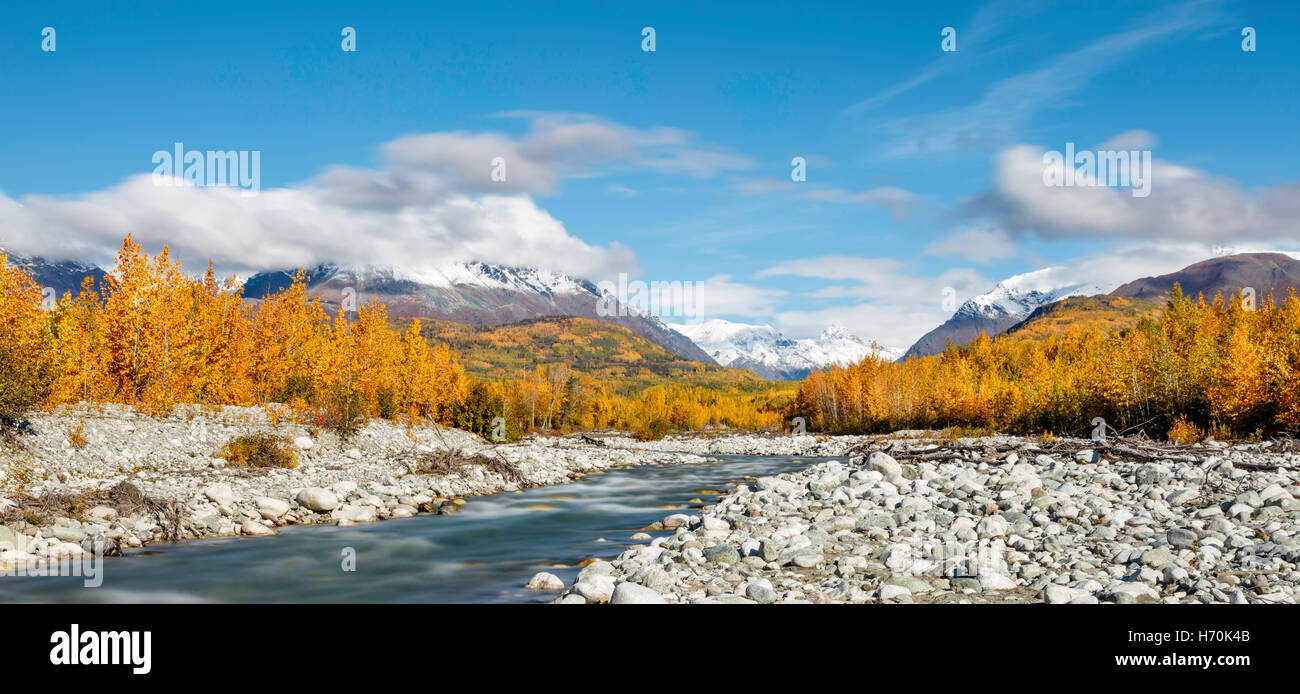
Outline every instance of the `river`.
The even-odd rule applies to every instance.
[[[156,545],[103,561],[102,586],[88,589],[82,577],[0,577],[0,602],[25,602],[444,603],[526,603],[551,601],[558,593],[530,591],[522,587],[538,571],[550,571],[571,585],[583,559],[614,557],[631,544],[630,535],[673,512],[690,514],[716,497],[709,492],[723,491],[749,477],[771,475],[829,459],[780,456],[717,456],[721,462],[685,465],[644,466],[589,475],[577,482],[467,499],[461,513],[445,516],[424,515],[344,528],[333,526],[291,526],[270,537],[237,537]],[[355,559],[351,571],[344,570],[345,555]]]

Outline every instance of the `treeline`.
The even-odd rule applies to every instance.
[[[41,307],[41,290],[20,268],[11,267],[0,253],[0,296],[4,349],[0,359],[0,411],[12,418],[25,408],[82,402],[127,404],[151,414],[164,414],[181,402],[215,406],[283,403],[321,424],[347,431],[369,416],[447,419],[467,387],[464,371],[447,348],[430,346],[419,332],[418,320],[404,334],[391,329],[383,304],[363,304],[352,319],[343,311],[331,319],[318,298],[307,298],[301,273],[288,288],[256,304],[246,301],[233,281],[217,281],[210,266],[202,280],[186,275],[165,249],[152,258],[127,236],[100,295],[87,277],[76,297],[69,291],[52,307]]]
[[[761,393],[745,392],[731,387],[725,390],[667,384],[649,386],[632,395],[622,395],[588,375],[577,373],[563,365],[536,366],[528,378],[476,383],[471,386],[462,417],[454,422],[457,426],[480,433],[490,432],[491,418],[505,412],[506,436],[512,439],[527,431],[561,431],[607,429],[624,430],[643,440],[659,439],[671,431],[698,431],[713,427],[754,430],[779,428],[793,393],[776,388]]]
[[[710,424],[755,429],[780,424],[781,397],[658,384],[631,396],[618,395],[594,379],[561,366],[538,367],[526,378],[484,382],[468,377],[455,353],[422,337],[419,319],[395,328],[382,303],[365,302],[353,316],[339,310],[332,317],[318,297],[308,297],[301,272],[287,288],[258,302],[246,301],[234,280],[218,281],[210,265],[203,279],[188,276],[165,248],[152,258],[127,236],[100,293],[87,278],[77,294],[67,293],[52,306],[42,306],[42,290],[24,270],[10,265],[0,251],[0,420],[13,420],[29,409],[82,402],[127,404],[152,415],[163,415],[182,402],[209,406],[283,404],[301,420],[348,434],[369,417],[434,421],[512,440],[525,432],[607,428],[629,429],[644,438],[657,438],[671,430],[699,430]]]
[[[1254,437],[1300,427],[1300,302],[1293,292],[1279,304],[1271,295],[1257,311],[1242,303],[1241,296],[1189,299],[1176,285],[1159,319],[1143,319],[1136,327],[1121,331],[1104,331],[1094,326],[1036,340],[980,337],[962,348],[949,347],[941,354],[894,363],[869,358],[855,365],[815,372],[802,384],[788,415],[806,417],[810,429],[838,433],[875,433],[910,428],[980,427],[1013,433],[1090,433],[1092,418],[1101,417],[1115,430],[1140,429],[1160,435],[1175,429],[1182,440],[1208,434],[1220,437]]]

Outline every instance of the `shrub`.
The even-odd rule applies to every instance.
[[[1167,435],[1168,440],[1173,443],[1184,444],[1194,443],[1202,439],[1204,434],[1198,427],[1193,424],[1183,415],[1179,415],[1175,420]]]
[[[88,443],[88,441],[84,433],[84,423],[79,422],[68,432],[68,441],[74,450],[81,450],[85,448]]]
[[[326,393],[323,404],[318,414],[316,423],[319,427],[335,432],[340,438],[348,439],[362,428],[367,421],[368,404],[362,394],[341,383],[336,385]]]
[[[638,422],[632,433],[635,438],[640,441],[650,441],[661,440],[669,432],[671,425],[670,421],[664,417],[652,416]]]
[[[238,437],[224,445],[221,452],[223,457],[232,465],[263,468],[273,467],[280,468],[293,468],[297,466],[297,455],[290,442],[284,438],[267,434],[252,434]]]

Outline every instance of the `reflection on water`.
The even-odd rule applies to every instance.
[[[461,513],[448,516],[423,515],[352,527],[306,526],[283,528],[278,536],[230,538],[151,546],[149,551],[103,562],[103,586],[89,590],[78,577],[0,577],[0,601],[11,602],[549,602],[555,594],[527,590],[522,587],[535,572],[546,570],[571,583],[584,559],[614,557],[631,544],[630,536],[676,509],[689,513],[716,494],[750,478],[790,470],[827,459],[795,459],[785,456],[721,456],[723,462],[613,470],[572,483],[468,499]],[[355,551],[355,572],[343,571],[345,548]]]

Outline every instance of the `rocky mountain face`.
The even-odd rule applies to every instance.
[[[352,300],[357,306],[373,298],[386,304],[390,315],[448,320],[480,327],[498,325],[532,318],[554,316],[576,316],[608,321],[628,329],[664,349],[685,358],[712,364],[717,363],[685,336],[669,328],[658,317],[612,300],[604,300],[595,283],[536,268],[508,267],[474,262],[451,265],[419,273],[390,266],[325,264],[306,271],[307,290],[335,307]],[[294,277],[292,270],[255,274],[244,283],[244,297],[255,300],[288,286]]]
[[[51,262],[39,257],[12,255],[7,258],[9,263],[15,266],[24,268],[42,288],[52,289],[54,298],[62,297],[65,292],[70,292],[75,296],[79,293],[84,277],[91,277],[94,282],[94,288],[101,291],[105,271],[94,265],[72,261]]]
[[[831,326],[816,338],[793,340],[770,326],[744,324],[715,319],[697,324],[674,325],[670,326],[692,340],[721,365],[748,370],[770,380],[795,380],[805,378],[811,370],[834,364],[845,365],[857,362],[874,351],[884,359],[895,360],[900,353],[879,348],[849,333],[840,326]]]
[[[1056,268],[1046,268],[1041,270],[1014,276],[999,283],[994,289],[964,302],[949,320],[927,333],[908,349],[904,357],[942,353],[950,339],[958,347],[975,339],[982,332],[991,337],[1019,323],[1040,307],[1068,297],[1108,293],[1110,287],[1086,281],[1061,282]]]
[[[1176,272],[1155,277],[1146,277],[1122,285],[1112,292],[1116,296],[1164,301],[1176,282],[1180,285],[1184,295],[1194,298],[1200,293],[1210,302],[1219,291],[1228,299],[1240,288],[1249,287],[1255,289],[1256,301],[1262,304],[1271,290],[1279,301],[1286,297],[1290,290],[1295,289],[1300,293],[1300,261],[1283,253],[1243,253],[1215,258],[1196,263]]]

